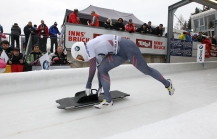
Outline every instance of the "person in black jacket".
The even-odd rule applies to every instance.
[[[66,56],[63,52],[63,47],[62,46],[58,46],[57,49],[58,50],[54,53],[51,53],[49,57],[50,57],[50,65],[63,65],[70,64],[67,59],[67,54]]]
[[[119,17],[118,22],[115,23],[114,27],[116,30],[125,31],[125,27],[123,23],[123,19],[121,17],[120,19]]]
[[[18,48],[14,48],[12,56],[7,63],[7,64],[11,64],[9,65],[14,64],[23,64],[23,55],[24,54],[20,53],[20,49]]]
[[[136,30],[136,32],[143,33],[141,34],[146,33],[147,33],[147,24],[145,22],[141,27]]]
[[[37,34],[37,32],[33,26],[32,27],[32,22],[31,21],[29,22],[28,23],[24,28],[25,39],[25,43],[26,47],[29,39],[30,34],[33,36]],[[35,44],[30,44],[33,45]],[[31,48],[32,50],[32,45]],[[32,42],[34,42],[33,40]]]
[[[19,48],[19,37],[21,34],[21,28],[17,25],[19,24],[15,23],[14,24],[11,29],[11,47],[14,48],[14,41],[16,41],[16,48]]]
[[[111,18],[108,18],[104,24],[104,27],[107,29],[112,29],[113,27]]]
[[[2,50],[4,50],[10,60],[11,56],[12,57],[13,52],[13,48],[9,47],[10,44],[9,43],[7,40],[5,40],[1,42]]]
[[[151,25],[151,21],[149,21],[147,27],[147,33],[152,34],[153,34],[152,26]]]
[[[155,28],[154,33],[155,31],[155,35],[159,35],[157,36],[161,37],[163,33],[163,24],[160,24],[159,26]]]
[[[212,40],[212,44],[215,44],[216,46],[216,36],[213,36],[211,40]]]

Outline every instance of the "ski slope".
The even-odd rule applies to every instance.
[[[60,98],[71,97],[77,92],[85,89],[85,85],[88,75],[88,68],[71,69],[44,71],[36,71],[23,73],[3,74],[0,75],[0,139],[81,139],[133,139],[142,139],[146,138],[151,139],[205,139],[203,138],[212,139],[217,138],[217,62],[208,62],[204,65],[197,63],[155,64],[149,64],[149,66],[158,69],[165,77],[173,80],[176,91],[173,96],[169,96],[167,91],[161,83],[148,76],[144,75],[131,65],[123,65],[110,71],[111,83],[111,90],[118,90],[130,94],[131,96],[114,103],[114,107],[99,110],[92,107],[78,110],[71,110],[69,111],[57,109],[58,104],[55,101]],[[93,88],[97,88],[97,81],[95,77],[93,83]]]

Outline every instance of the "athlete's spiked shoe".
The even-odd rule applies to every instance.
[[[110,103],[105,100],[107,99],[103,99],[103,101],[99,104],[93,106],[98,109],[109,107],[111,107],[113,105],[113,101],[110,102]]]
[[[172,83],[172,80],[168,79],[167,79],[170,83],[169,87],[167,87],[168,91],[169,91],[169,95],[173,95],[175,91],[175,89]]]

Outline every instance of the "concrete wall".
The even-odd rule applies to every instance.
[[[17,73],[0,74],[0,94],[7,93],[22,92],[26,91],[35,90],[35,91],[46,88],[56,88],[65,86],[78,85],[83,85],[84,89],[87,81],[89,68],[70,68],[72,69],[68,69],[50,70],[36,71]],[[163,75],[169,73],[177,73],[190,71],[203,70],[208,69],[217,68],[217,62],[206,62],[204,67],[199,63],[172,63],[174,64],[163,63],[159,64],[155,63],[147,64],[151,67],[156,69],[160,71]],[[127,64],[128,65],[122,65],[114,69],[109,72],[111,80],[120,80],[139,77],[144,76],[141,72],[131,65]],[[97,80],[95,76],[93,82],[97,84]]]

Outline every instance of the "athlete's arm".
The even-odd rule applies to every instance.
[[[90,63],[89,71],[89,75],[88,80],[86,86],[87,89],[91,89],[92,85],[92,81],[94,77],[96,69],[96,58],[95,57],[91,59],[90,59],[89,63]]]

